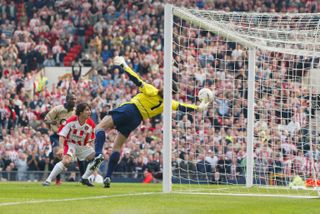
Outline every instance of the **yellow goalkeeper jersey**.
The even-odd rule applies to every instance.
[[[135,104],[139,111],[143,119],[146,119],[151,118],[160,114],[163,112],[163,97],[158,94],[159,90],[152,85],[149,84],[144,82],[130,67],[126,67],[125,69],[124,67],[125,72],[129,75],[130,78],[139,88],[140,93],[139,93],[133,97],[130,101],[122,104],[123,105],[128,103],[132,103]],[[192,104],[179,103],[178,101],[172,100],[172,110],[187,111],[193,111],[197,109],[197,106]]]

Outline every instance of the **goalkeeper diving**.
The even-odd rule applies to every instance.
[[[105,131],[108,129],[114,128],[119,132],[115,140],[112,153],[109,160],[107,172],[104,179],[104,187],[109,189],[112,174],[117,165],[120,158],[120,152],[123,145],[125,143],[131,132],[137,128],[143,120],[157,116],[163,112],[163,88],[157,88],[152,85],[145,82],[127,65],[124,58],[120,56],[114,57],[114,64],[122,67],[131,80],[139,89],[139,93],[133,97],[130,101],[122,104],[118,107],[110,111],[100,122],[96,127],[96,132],[95,147],[96,157],[91,170],[98,168],[103,159],[102,151],[105,140]],[[172,109],[184,112],[197,111],[203,111],[208,108],[209,102],[203,102],[199,105],[196,105],[183,103],[173,100],[172,103]]]

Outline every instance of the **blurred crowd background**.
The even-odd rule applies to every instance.
[[[320,3],[316,0],[247,0],[243,1],[227,0],[207,1],[203,0],[191,1],[185,0],[177,2],[156,0],[144,1],[136,1],[116,0],[112,1],[92,0],[18,0],[12,1],[0,0],[0,125],[1,129],[0,142],[0,180],[42,180],[52,168],[50,132],[43,121],[44,116],[54,105],[63,104],[68,90],[74,91],[77,96],[77,102],[90,102],[93,120],[97,123],[106,115],[109,110],[128,100],[137,93],[137,89],[119,67],[113,65],[113,56],[124,55],[129,65],[146,81],[157,86],[163,82],[163,42],[164,3],[171,3],[178,6],[211,10],[269,12],[293,12],[314,13],[320,11]],[[213,182],[233,180],[244,174],[246,150],[247,68],[243,62],[247,60],[246,50],[237,44],[211,41],[206,44],[212,52],[198,51],[197,38],[208,36],[194,32],[190,37],[190,49],[174,56],[177,69],[192,64],[201,69],[190,74],[185,80],[199,87],[210,87],[216,91],[216,102],[208,112],[204,122],[201,115],[183,115],[175,112],[173,125],[178,131],[173,133],[173,139],[180,139],[179,144],[174,140],[173,164],[175,172],[185,173],[189,171],[211,174]],[[310,94],[299,83],[310,66],[310,59],[301,59],[300,77],[292,79],[292,69],[300,64],[281,63],[282,58],[278,56],[271,56],[267,59],[259,58],[257,65],[257,107],[270,106],[269,112],[261,115],[271,115],[263,118],[256,114],[255,134],[258,140],[255,145],[255,168],[257,173],[268,177],[270,172],[288,174],[295,173],[306,176],[311,172],[311,164],[318,164],[320,152],[315,141],[314,148],[310,150],[308,129],[310,109],[316,110],[316,106],[308,102]],[[146,121],[133,133],[124,147],[121,161],[116,171],[122,175],[136,178],[143,175],[146,170],[155,174],[162,170],[162,120],[160,116]],[[91,67],[91,73],[80,79],[76,72],[71,75],[62,76],[57,84],[49,85],[43,71],[47,67],[73,66],[78,72],[83,67]],[[104,150],[105,160],[100,169],[101,173],[105,172],[116,131],[109,131]],[[76,180],[77,167],[76,163],[69,168],[68,180]],[[175,99],[186,102],[195,102],[195,97],[178,94]],[[205,68],[212,74],[212,80],[204,81],[200,71]],[[205,137],[199,134],[199,123],[204,127]],[[192,60],[183,60],[186,52],[195,58]],[[276,108],[279,102],[283,103],[285,98],[286,107]],[[280,75],[286,76],[287,82],[280,81]],[[181,84],[180,91],[189,91]]]

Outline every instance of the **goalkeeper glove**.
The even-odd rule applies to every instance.
[[[198,106],[197,109],[198,111],[202,112],[208,109],[209,103],[209,102],[202,101]]]
[[[124,68],[128,67],[127,63],[125,61],[124,57],[120,56],[116,56],[114,59],[114,64],[118,66],[120,66]]]

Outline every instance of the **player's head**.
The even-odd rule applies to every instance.
[[[76,98],[74,93],[72,92],[68,92],[67,96],[66,97],[66,108],[70,110],[73,109],[76,103]]]
[[[85,103],[81,103],[77,105],[76,110],[76,116],[80,116],[83,113],[87,114],[86,115],[86,117],[89,117],[91,113],[91,109],[89,105],[90,104]]]

